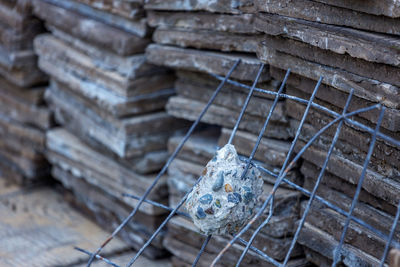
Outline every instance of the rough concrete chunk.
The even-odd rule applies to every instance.
[[[207,234],[231,234],[237,232],[252,216],[262,192],[263,179],[259,170],[251,166],[248,170],[246,174],[243,173],[247,165],[239,159],[236,151],[233,145],[228,144],[217,151],[215,156],[206,166],[204,170],[200,181],[189,195],[186,203],[186,207],[194,222],[201,232]]]

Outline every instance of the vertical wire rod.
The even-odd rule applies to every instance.
[[[206,239],[204,241],[201,248],[196,257],[192,265],[192,267],[196,267],[197,264],[199,260],[207,245],[211,239],[212,237],[212,235],[208,235]]]
[[[389,251],[392,240],[394,236],[398,221],[399,221],[400,213],[400,200],[399,202],[397,212],[392,225],[388,240],[386,244],[382,258],[380,263],[380,267],[383,267],[384,265],[385,260]]]
[[[295,137],[288,152],[279,174],[278,178],[274,185],[269,197],[266,199],[261,208],[257,213],[255,217],[247,224],[237,236],[239,236],[250,228],[251,224],[253,224],[262,214],[266,208],[270,200],[274,198],[275,193],[283,179],[285,175],[285,169],[290,159],[292,153],[299,137],[307,116],[311,107],[311,105],[314,100],[323,78],[322,75],[319,79],[309,100],[307,106],[300,123],[296,132]],[[246,254],[250,246],[259,232],[269,221],[272,216],[273,207],[272,206],[273,203],[271,203],[271,213],[269,217],[260,225],[252,235],[247,245],[238,261],[236,265],[238,267]],[[233,245],[234,240],[232,239],[228,245],[232,243]]]
[[[278,183],[280,179],[278,178],[276,182],[272,191],[273,191],[267,199],[266,199],[261,208],[257,213],[241,231],[233,238],[231,240],[219,253],[213,261],[210,267],[214,267],[215,265],[222,256],[234,243],[237,239],[239,237],[250,228],[253,223],[259,218],[266,208],[275,191],[275,186],[279,185]],[[279,176],[281,176],[282,171],[287,163],[291,153],[294,147],[294,145],[297,140],[300,131],[298,130],[296,136],[292,143],[292,145],[288,152],[288,154],[283,165],[281,170]],[[315,94],[319,86],[322,81],[322,76],[321,76],[316,86],[312,96],[311,97],[315,96]],[[307,113],[309,109],[312,101],[309,101],[306,109]],[[299,128],[303,127],[302,126],[302,123],[304,123],[305,117],[304,115],[302,121],[300,124]]]
[[[284,88],[291,71],[290,67],[287,71],[278,91],[275,97],[273,104],[270,109],[266,119],[262,128],[258,136],[257,140],[249,157],[244,171],[243,171],[241,179],[243,179],[246,175],[254,157],[260,143],[264,134],[274,111],[277,105],[279,98],[279,97],[282,92]],[[243,260],[244,255],[242,254],[238,262],[239,265],[242,260]],[[271,212],[269,216],[268,221],[272,216],[272,212]],[[271,206],[271,211],[272,211],[273,203],[272,201]]]
[[[334,255],[333,260],[332,267],[335,267],[339,261],[341,257],[341,249],[343,245],[345,236],[351,220],[351,216],[354,209],[358,201],[358,197],[361,191],[363,182],[366,174],[368,165],[374,149],[375,144],[378,131],[382,122],[385,110],[385,106],[381,106],[381,111],[379,115],[378,121],[369,147],[369,150],[363,165],[363,169],[360,177],[358,183],[354,197],[347,217],[346,216],[346,221],[344,227],[339,243],[338,247],[334,251]]]
[[[244,104],[239,115],[239,117],[233,129],[229,139],[228,144],[231,144],[236,133],[242,118],[244,114],[255,88],[258,81],[264,68],[265,64],[263,62],[260,66],[260,67],[257,74],[252,86],[248,94]]]
[[[266,119],[262,128],[260,131],[255,144],[249,158],[248,159],[245,169],[241,175],[241,179],[243,179],[246,175],[257,150],[264,134],[274,111],[277,105],[279,98],[279,96],[282,92],[289,76],[291,70],[289,69],[288,69],[285,76],[283,81],[280,86],[274,100],[273,104],[270,109]]]
[[[177,211],[184,203],[189,195],[197,184],[202,180],[203,176],[200,176],[195,183],[191,188],[184,196],[180,201],[177,206],[173,209],[167,217],[147,241],[139,250],[126,266],[126,267],[130,267],[139,257],[143,252],[151,243],[158,234],[162,229],[174,215]]]
[[[295,234],[293,238],[289,249],[286,255],[283,263],[283,267],[287,266],[290,256],[299,236],[301,230],[305,222],[305,220],[310,209],[321,181],[329,161],[330,157],[332,153],[336,143],[339,137],[344,120],[340,120],[333,139],[324,162],[316,182],[308,202],[298,226]],[[351,89],[343,110],[342,115],[345,115],[350,104],[351,100],[354,91],[355,90]]]
[[[164,174],[173,160],[177,155],[180,151],[195,129],[200,122],[202,118],[209,108],[222,88],[233,72],[242,60],[238,59],[229,71],[225,78],[216,89],[206,105],[203,109],[199,116],[196,120],[192,125],[178,146],[168,160],[153,182],[141,198],[131,213],[125,219],[114,231],[92,255],[91,255],[87,264],[87,267],[89,267],[95,258],[95,257],[122,229],[134,216],[145,199],[149,195],[151,191],[155,186]]]

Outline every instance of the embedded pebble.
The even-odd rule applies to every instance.
[[[218,176],[214,184],[213,185],[212,190],[216,192],[217,191],[221,189],[223,185],[224,181],[224,173],[225,172],[221,171],[218,174]]]
[[[233,192],[233,189],[231,185],[229,184],[225,184],[225,190],[227,193],[232,192]]]
[[[219,199],[217,199],[214,204],[216,205],[214,206],[218,206],[216,207],[221,208],[221,204]]]
[[[196,217],[199,219],[203,219],[207,216],[206,215],[204,211],[203,208],[199,207],[197,208]]]
[[[214,211],[212,207],[211,207],[207,209],[206,208],[205,213],[210,214],[212,214],[210,215],[214,214]]]
[[[246,164],[240,160],[233,145],[228,144],[219,150],[211,161],[209,161],[203,172],[203,177],[199,183],[194,187],[186,202],[186,208],[200,232],[207,234],[233,234],[245,224],[253,214],[253,210],[258,204],[259,198],[262,192],[263,181],[260,173],[255,167],[251,166],[244,177],[243,174]]]
[[[213,198],[211,194],[206,194],[202,196],[199,200],[200,203],[203,204],[210,204],[212,202]]]

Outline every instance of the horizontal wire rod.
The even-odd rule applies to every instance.
[[[380,263],[380,267],[383,267],[391,244],[393,239],[396,228],[399,220],[400,214],[400,200],[399,202],[396,215],[392,225],[388,240],[386,244],[382,258]]]
[[[271,198],[267,198],[264,202],[261,208],[253,218],[236,236],[239,236],[249,229],[251,225],[260,217],[267,207],[271,199],[270,208],[270,213],[266,220],[260,225],[252,235],[245,249],[242,253],[235,267],[239,267],[246,254],[248,251],[249,247],[252,243],[256,237],[259,231],[269,222],[272,217],[273,212],[274,198],[275,193],[279,186],[281,182],[277,179],[270,194]],[[289,162],[290,158],[300,136],[301,131],[304,124],[307,116],[311,107],[311,103],[312,103],[321,84],[323,79],[322,75],[318,81],[309,100],[305,111],[299,125],[295,135],[280,171],[279,176],[280,177],[283,175],[286,167]],[[235,241],[233,238],[226,246],[228,249]],[[217,257],[222,254],[221,252]],[[215,259],[214,262],[218,262]]]
[[[343,119],[347,117],[353,116],[359,113],[364,112],[378,108],[382,105],[378,104],[377,104],[372,106],[364,108],[348,113],[344,116],[342,115],[339,117],[333,120],[325,126],[318,131],[301,150],[297,154],[288,167],[285,171],[283,176],[278,176],[278,178],[275,184],[280,184],[287,173],[290,169],[299,159],[308,147],[324,132],[330,127],[334,124]],[[240,231],[242,232],[247,231],[248,227],[251,227],[247,225]],[[269,194],[271,195],[267,198],[266,202],[269,202],[273,196],[273,194]],[[227,248],[231,242],[234,243],[235,241],[233,238],[229,244],[228,242]]]
[[[92,255],[91,255],[87,264],[87,267],[89,267],[95,258],[95,257],[123,228],[134,216],[136,214],[144,200],[147,197],[166,171],[171,163],[180,151],[195,129],[200,122],[202,118],[209,108],[226,82],[229,78],[240,62],[240,59],[238,59],[229,71],[225,78],[216,89],[206,105],[203,109],[199,116],[190,128],[178,146],[175,150],[171,155],[153,182],[149,187],[136,205],[132,212],[125,219],[114,231]]]
[[[361,123],[351,119],[347,118],[345,120],[352,125],[358,127],[363,130],[371,134],[375,133],[373,129]],[[378,131],[377,136],[385,140],[398,147],[400,147],[400,140],[397,140]],[[326,112],[334,117],[339,117],[340,114],[316,103],[312,103],[313,107],[321,110]],[[294,96],[289,95],[285,94],[280,94],[279,97],[288,99],[296,101],[300,103],[307,104],[308,100]],[[252,88],[249,86],[233,80],[227,79],[227,83],[244,88],[248,89]],[[254,91],[263,93],[276,96],[277,92],[259,88],[255,88]],[[223,79],[221,75],[209,74],[219,80]]]
[[[260,67],[257,74],[252,86],[247,96],[244,104],[242,107],[241,111],[234,127],[230,136],[229,141],[228,139],[228,144],[232,144],[233,139],[238,129],[240,123],[247,107],[252,96],[257,83],[265,66],[263,63],[260,66]]]
[[[297,228],[289,249],[286,255],[282,267],[286,266],[289,260],[291,253],[294,248],[302,228],[304,226],[305,220],[311,207],[313,201],[316,195],[316,193],[321,182],[325,171],[336,143],[339,137],[343,123],[343,120],[340,120],[331,144],[324,162],[310,197],[301,219]],[[345,115],[350,104],[351,100],[354,91],[355,90],[351,89],[342,113],[342,115]]]
[[[362,186],[367,170],[375,145],[377,134],[379,130],[385,111],[385,107],[381,106],[381,110],[375,130],[374,134],[372,135],[372,139],[370,143],[369,150],[364,162],[362,172],[358,182],[355,194],[347,217],[345,223],[338,246],[334,251],[332,267],[335,267],[341,259],[341,251],[348,228],[351,220],[350,216],[351,216],[357,204],[359,195],[361,192]]]

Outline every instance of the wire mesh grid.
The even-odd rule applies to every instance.
[[[400,215],[400,202],[398,205],[391,229],[388,235],[353,215],[354,210],[357,204],[364,180],[377,138],[400,148],[400,142],[384,134],[379,130],[384,116],[385,107],[379,104],[371,105],[348,113],[348,109],[353,95],[353,90],[350,91],[346,102],[341,114],[313,102],[324,77],[319,78],[309,100],[282,93],[291,70],[288,69],[281,84],[276,92],[258,88],[256,86],[264,67],[262,63],[251,87],[247,85],[230,79],[231,75],[239,64],[241,60],[237,60],[225,77],[218,75],[210,74],[215,78],[221,81],[200,114],[191,126],[152,183],[141,197],[124,193],[123,197],[130,197],[139,201],[133,210],[95,252],[90,252],[82,248],[75,249],[90,256],[87,265],[89,267],[95,259],[101,260],[112,266],[119,267],[116,263],[99,255],[102,250],[128,223],[136,214],[140,207],[144,202],[169,211],[169,214],[147,241],[136,253],[126,265],[127,267],[132,266],[174,215],[190,218],[188,214],[178,210],[185,202],[187,197],[194,187],[202,178],[201,176],[180,201],[178,205],[174,208],[146,199],[186,143],[225,84],[230,84],[244,88],[248,90],[248,94],[229,139],[228,143],[231,145],[253,93],[257,92],[274,96],[274,101],[259,133],[255,144],[249,157],[240,157],[247,164],[242,176],[245,176],[251,164],[262,172],[276,178],[272,189],[255,215],[237,234],[233,235],[231,239],[213,260],[211,266],[215,266],[227,250],[236,242],[240,242],[245,248],[237,261],[236,266],[240,265],[249,250],[253,251],[260,257],[276,266],[286,266],[297,241],[313,202],[315,200],[338,213],[346,217],[345,222],[340,238],[339,243],[333,251],[333,257],[332,266],[336,266],[341,260],[344,241],[351,221],[372,232],[384,240],[386,244],[380,262],[380,266],[384,266],[390,247],[400,248],[400,243],[393,238]],[[316,194],[342,128],[344,122],[355,127],[371,135],[369,147],[349,210],[346,211]],[[252,245],[254,240],[262,228],[268,224],[274,213],[274,200],[276,191],[283,183],[308,197],[307,203],[283,262],[279,262],[267,254]],[[290,147],[280,171],[276,173],[261,166],[253,161],[255,154],[277,104],[279,99],[289,99],[307,105]],[[286,178],[287,174],[304,153],[320,135],[336,124],[336,129],[313,189],[310,191]],[[292,155],[304,124],[311,108],[319,110],[326,113],[334,118],[317,132],[300,150],[293,158]],[[350,118],[353,116],[365,112],[369,112],[375,109],[379,110],[379,116],[374,129]],[[249,240],[245,241],[241,237],[261,216],[269,208],[268,216],[256,229]],[[201,260],[201,256],[213,235],[207,235],[192,265],[195,266]]]

